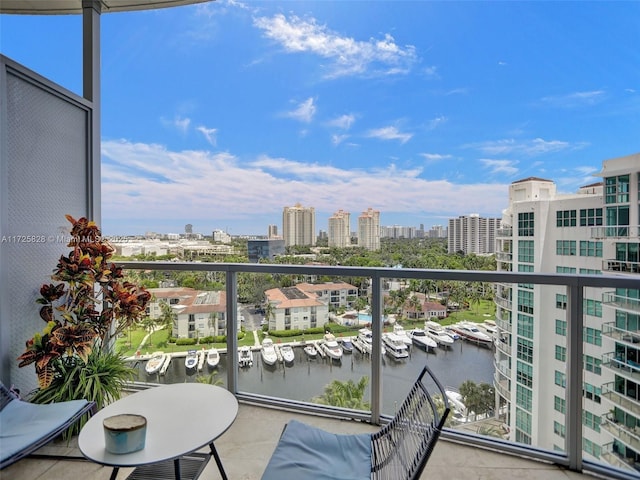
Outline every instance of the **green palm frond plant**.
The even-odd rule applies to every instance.
[[[30,400],[39,403],[45,403],[83,398],[96,402],[98,409],[119,398],[125,382],[133,378],[134,370],[128,367],[122,357],[110,350],[115,337],[145,316],[146,307],[151,298],[150,292],[125,280],[122,269],[109,261],[115,250],[102,235],[96,224],[84,218],[75,219],[67,214],[66,219],[71,223],[69,254],[61,256],[51,278],[55,282],[42,285],[37,303],[41,304],[40,317],[46,324],[43,329],[26,342],[25,351],[17,358],[20,368],[34,363],[39,385]]]

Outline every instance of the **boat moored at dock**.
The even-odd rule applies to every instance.
[[[450,328],[460,335],[464,339],[469,342],[474,343],[480,346],[484,346],[489,348],[493,345],[493,341],[492,337],[482,331],[472,322],[463,321],[455,324],[450,325]]]
[[[383,335],[382,340],[386,347],[386,354],[395,360],[399,361],[405,359],[409,357],[408,347],[403,338],[399,335],[395,333],[387,333]]]
[[[253,353],[250,347],[246,346],[241,346],[238,351],[238,358],[239,366],[244,368],[245,367],[251,367],[253,364]]]
[[[145,370],[147,374],[152,375],[159,372],[164,364],[166,360],[166,354],[163,352],[154,352],[149,360],[145,363]]]
[[[424,330],[426,334],[434,340],[440,347],[445,348],[449,348],[453,346],[454,342],[453,338],[441,325],[436,322],[432,321],[426,321]]]

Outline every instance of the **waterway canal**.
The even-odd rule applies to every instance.
[[[293,366],[285,366],[279,363],[275,368],[263,365],[259,351],[254,351],[254,363],[252,367],[241,369],[238,377],[240,391],[304,401],[309,401],[314,397],[322,395],[325,386],[334,380],[358,382],[362,376],[370,376],[371,363],[368,356],[356,351],[352,354],[344,355],[340,364],[327,359],[308,360],[301,347],[294,348],[296,357]],[[494,375],[493,352],[485,347],[480,347],[458,340],[450,350],[438,349],[433,353],[428,353],[414,346],[409,359],[399,362],[383,356],[383,412],[393,414],[397,405],[404,397],[410,386],[416,379],[424,365],[428,365],[443,385],[457,388],[466,380],[492,384]],[[137,381],[157,383],[195,382],[198,376],[208,376],[211,372],[205,363],[202,371],[191,375],[187,374],[184,363],[184,357],[175,357],[164,376],[146,374],[143,361],[134,363],[139,372]],[[215,377],[222,385],[226,384],[227,357],[224,353],[217,368],[213,370]],[[365,399],[369,398],[368,390]]]

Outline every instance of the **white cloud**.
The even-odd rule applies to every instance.
[[[447,122],[448,121],[447,117],[443,116],[439,116],[439,117],[434,118],[429,121],[428,126],[429,129],[432,130]]]
[[[185,134],[189,129],[191,121],[190,118],[186,117],[184,118],[178,115],[172,120],[168,120],[164,118],[161,118],[162,123],[169,128],[173,128]]]
[[[424,153],[420,153],[420,155],[428,161],[435,162],[452,158],[452,156],[447,154],[442,154]]]
[[[480,161],[486,168],[490,170],[490,174],[503,174],[508,176],[512,176],[516,174],[519,170],[515,165],[519,162],[515,161],[507,160],[480,159]]]
[[[333,145],[338,145],[342,143],[344,141],[349,138],[349,135],[343,134],[341,135],[337,134],[333,134],[331,137],[331,141]]]
[[[394,126],[389,126],[376,129],[372,129],[365,135],[370,138],[378,138],[384,140],[398,140],[404,144],[414,136],[410,133],[402,133]]]
[[[331,61],[327,77],[332,78],[350,75],[373,74],[395,75],[407,73],[418,60],[414,46],[399,46],[391,35],[387,34],[381,39],[370,39],[366,41],[358,41],[331,31],[327,26],[318,24],[314,18],[303,19],[294,15],[288,18],[281,13],[271,17],[259,17],[254,19],[254,25],[263,31],[266,37],[278,42],[289,53],[310,53]]]
[[[328,122],[329,126],[335,127],[347,130],[352,126],[355,121],[355,116],[352,114],[346,114],[338,117]]]
[[[243,162],[232,154],[190,150],[172,151],[161,145],[104,140],[102,144],[103,167],[102,202],[103,219],[114,225],[121,221],[145,218],[150,221],[175,221],[184,223],[184,218],[210,219],[213,223],[251,218],[258,224],[266,224],[265,218],[279,219],[283,206],[298,202],[315,207],[318,212],[334,212],[337,201],[343,209],[355,212],[374,206],[382,211],[416,213],[416,207],[442,215],[454,216],[469,209],[468,200],[473,197],[475,210],[486,212],[500,212],[508,201],[508,186],[504,184],[457,184],[444,180],[433,181],[421,177],[422,169],[403,169],[395,165],[369,169],[343,168],[263,155],[250,162]],[[381,196],[380,192],[394,192]]]
[[[602,90],[595,90],[593,91],[585,91],[575,92],[563,95],[546,96],[541,99],[542,103],[550,106],[562,108],[573,108],[583,106],[589,106],[597,104],[604,100],[605,94],[606,92]]]
[[[314,99],[311,97],[306,100],[298,104],[297,108],[292,111],[286,112],[285,116],[302,122],[309,123],[312,121],[317,109],[314,103]]]
[[[526,140],[517,140],[512,138],[510,139],[505,139],[475,143],[465,145],[466,148],[476,149],[486,155],[515,155],[534,156],[567,150],[576,150],[582,148],[586,145],[584,142],[577,142],[573,143],[565,141],[555,140],[545,140],[541,138],[537,138]]]
[[[201,126],[197,127],[198,132],[199,131],[203,134],[206,139],[211,145],[215,147],[217,142],[216,137],[217,129],[213,128],[207,128],[203,126]]]

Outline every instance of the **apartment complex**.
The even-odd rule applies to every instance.
[[[362,247],[369,250],[380,250],[380,212],[371,208],[369,208],[358,217],[358,246]]]
[[[494,252],[495,246],[495,232],[500,226],[501,219],[497,218],[490,218],[482,217],[478,214],[471,214],[467,216],[462,216],[448,221],[448,253],[455,253],[461,251],[465,254],[489,254]]]
[[[302,207],[299,203],[292,207],[284,207],[283,214],[283,238],[285,242],[285,246],[293,246],[297,245],[304,246],[316,246],[315,208],[311,207]]]
[[[267,303],[270,304],[271,313],[268,317],[268,330],[303,330],[324,325],[328,320],[328,305],[318,299],[314,293],[306,292],[294,286],[295,287],[287,287],[271,289],[265,292]]]
[[[152,295],[152,300],[148,307],[150,319],[160,319],[164,312],[163,304],[169,306],[173,315],[172,336],[176,338],[200,338],[209,336],[226,335],[226,294],[222,291],[201,291],[185,287],[175,288],[153,288],[148,290]]]
[[[555,182],[539,178],[529,178],[512,183],[509,192],[509,206],[503,213],[501,228],[497,230],[496,255],[498,270],[591,275],[608,274],[638,276],[638,289],[620,289],[615,291],[593,288],[585,289],[583,306],[584,320],[582,447],[585,455],[619,468],[633,470],[640,462],[640,239],[638,231],[640,220],[640,153],[605,161],[600,175],[604,181],[583,187],[575,194],[557,194]],[[567,289],[550,285],[499,284],[496,293],[498,335],[495,357],[495,385],[497,394],[506,407],[506,416],[512,440],[552,450],[565,450],[566,404]]]
[[[318,284],[304,283],[300,283],[296,286],[302,291],[315,294],[318,299],[329,306],[330,308],[337,309],[341,307],[352,308],[354,303],[358,296],[358,287],[344,282],[327,282]]]
[[[332,215],[328,220],[328,246],[341,248],[351,246],[350,216],[350,213],[342,210],[339,210]]]

